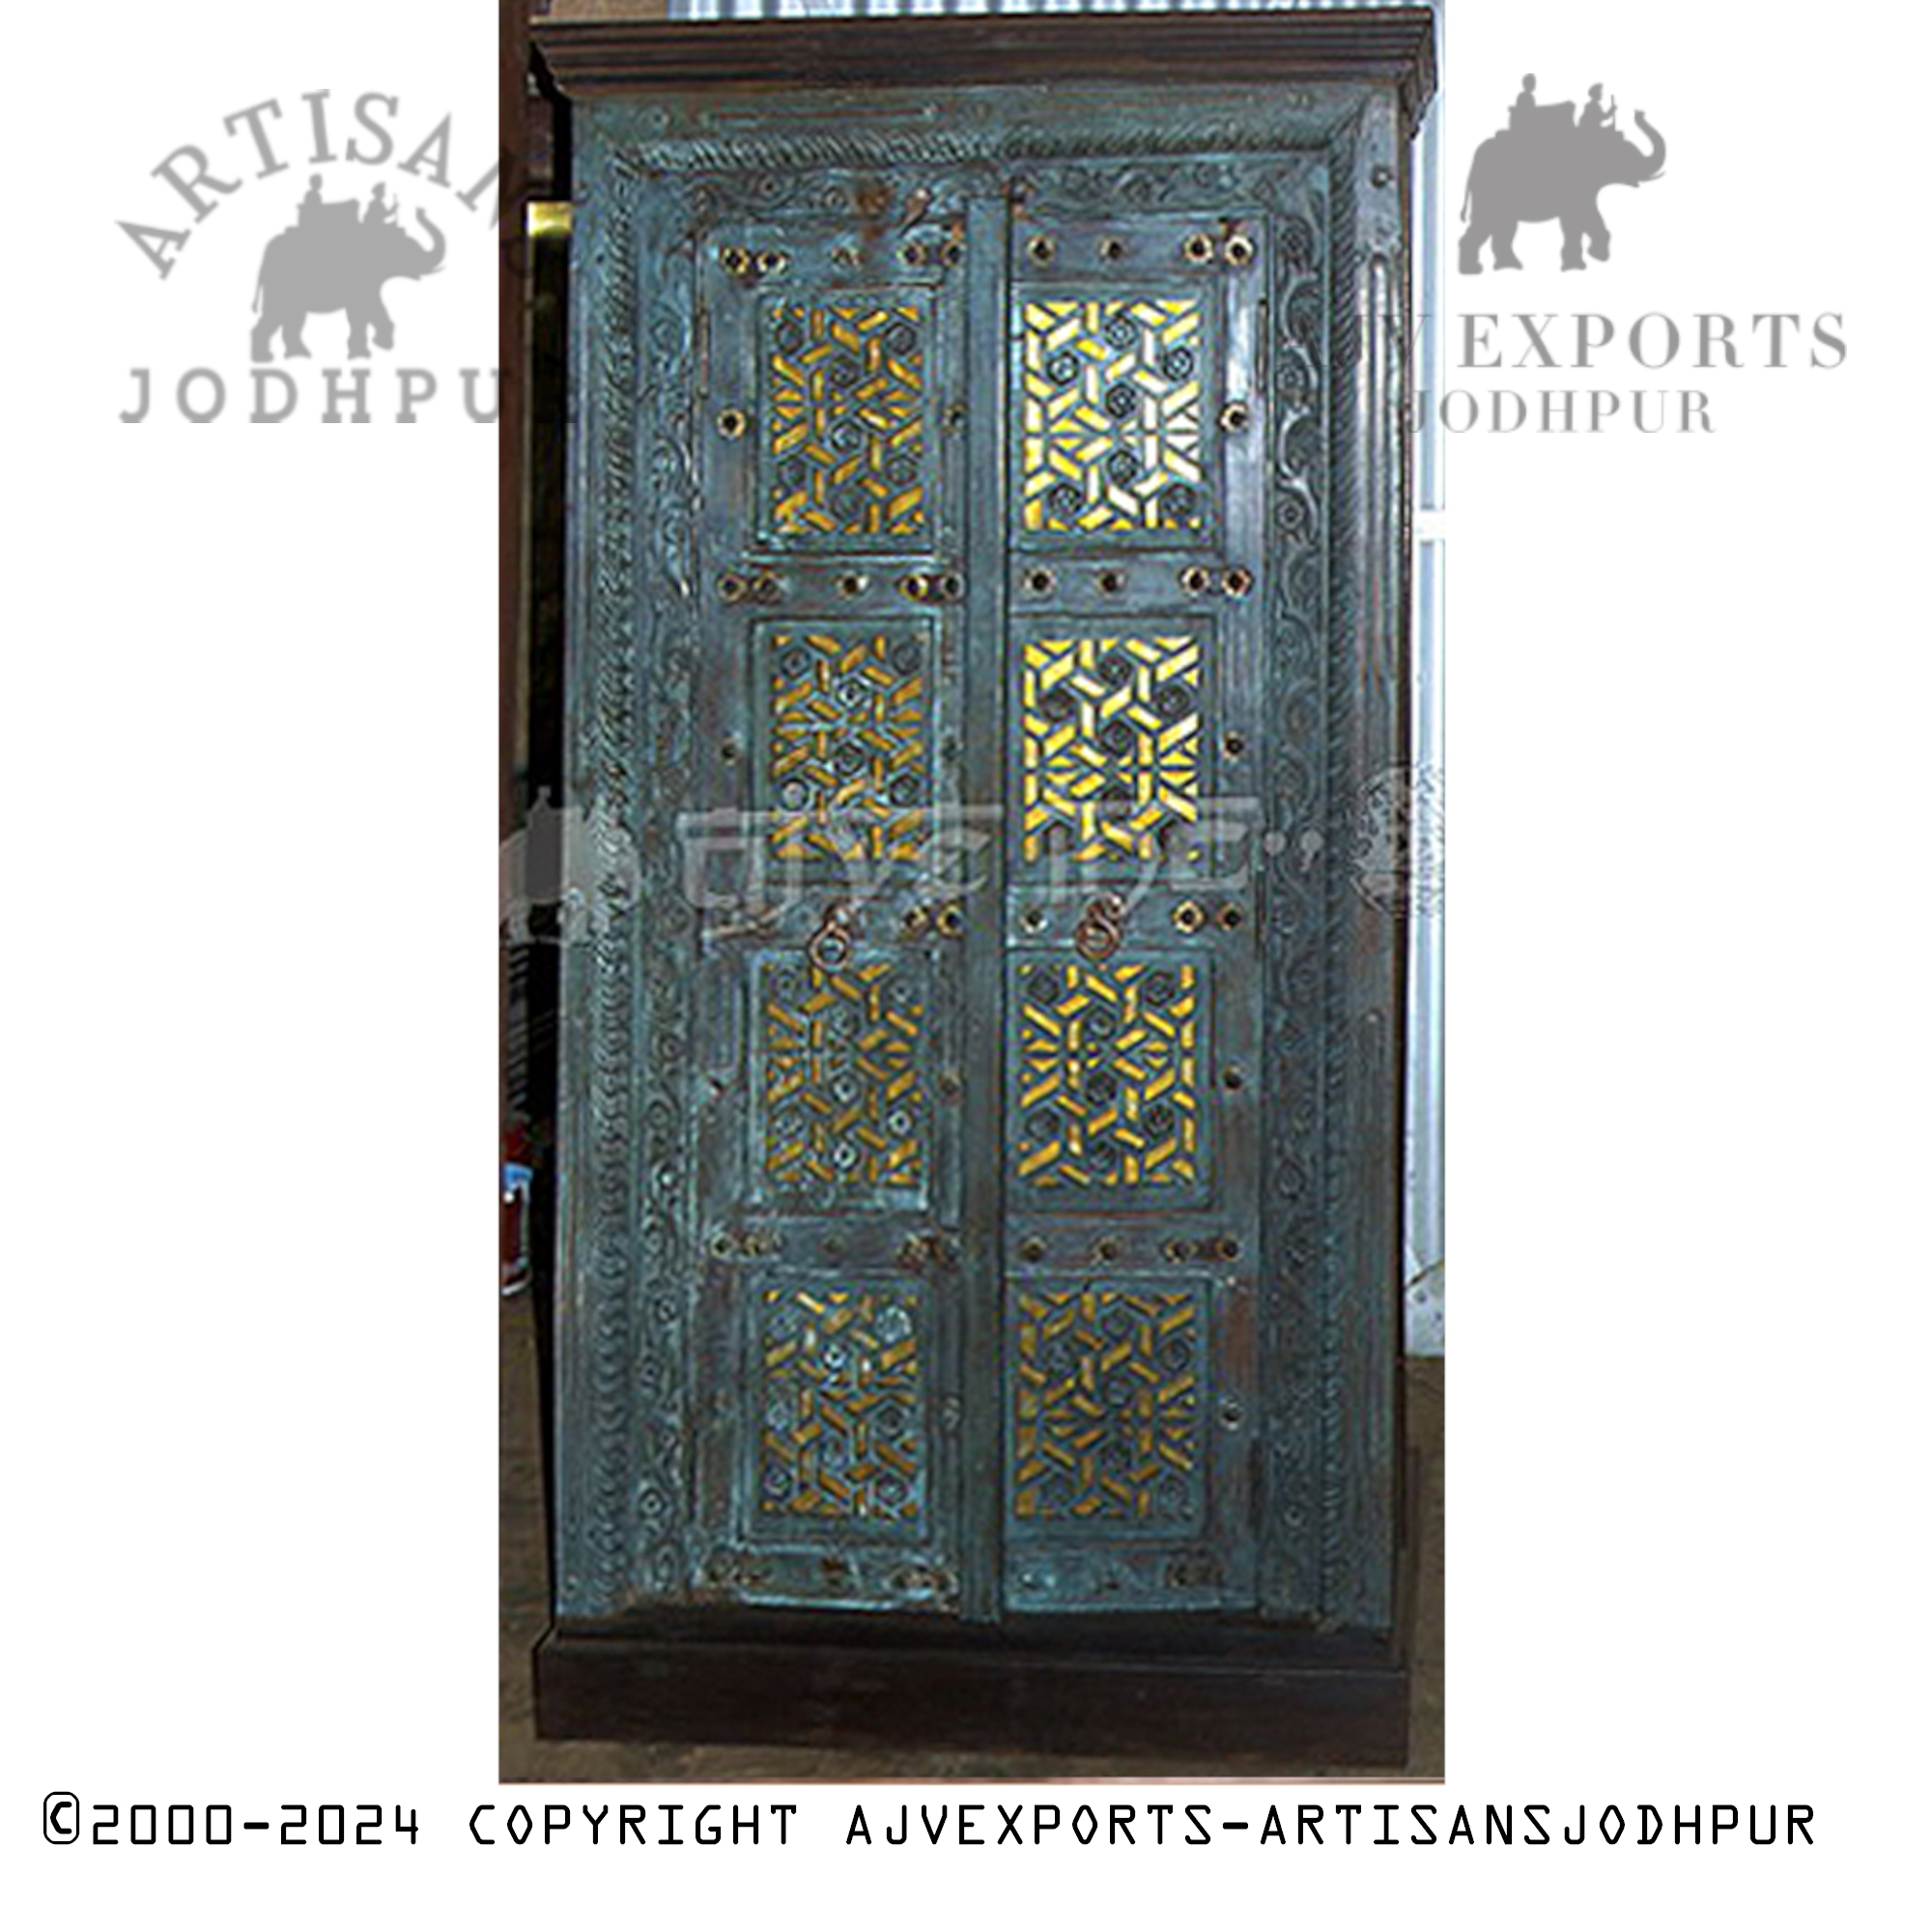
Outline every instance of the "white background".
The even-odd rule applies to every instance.
[[[222,114],[322,87],[400,95],[406,135],[455,110],[460,174],[494,146],[493,10],[437,0],[290,11],[217,0],[193,15],[129,5],[37,18],[17,90],[8,356],[6,698],[15,817],[7,909],[9,1272],[6,1890],[28,1925],[529,1923],[538,1913],[808,1928],[888,1915],[940,1925],[1108,1918],[1393,1924],[1398,1913],[1509,1925],[1904,1923],[1920,1665],[1922,1202],[1924,621],[1913,580],[1923,545],[1922,18],[1914,9],[1455,4],[1447,196],[1530,67],[1554,99],[1600,80],[1670,138],[1664,180],[1605,196],[1617,259],[1562,276],[1552,229],[1524,230],[1520,275],[1444,279],[1458,308],[1842,313],[1847,362],[1712,381],[1712,436],[1453,439],[1450,456],[1450,1234],[1458,1298],[1450,1455],[1449,1768],[1446,1803],[1812,1804],[1816,1849],[1699,1848],[842,1852],[843,1802],[798,1791],[795,1851],[476,1850],[462,1821],[495,1797],[494,781],[496,656],[496,436],[446,406],[416,425],[121,424],[132,366],[244,368],[253,256],[301,175],[251,185],[205,224],[164,285],[114,226],[168,207],[149,170],[183,141],[224,149]],[[47,1846],[37,1814],[56,1787],[93,1801],[403,1801],[422,1821],[414,1849],[197,1852]],[[395,303],[407,360],[494,362],[494,257],[482,220],[453,234],[449,270]]]

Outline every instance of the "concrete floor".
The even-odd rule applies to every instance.
[[[548,1623],[537,1363],[531,1301],[523,1295],[502,1304],[500,1339],[500,1496],[499,1777],[506,1782],[791,1782],[898,1779],[1000,1780],[1194,1777],[1227,1780],[1233,1769],[1226,1761],[1104,1758],[1012,1753],[838,1751],[807,1747],[624,1745],[539,1740],[533,1730],[531,1650]],[[1443,1445],[1444,1362],[1413,1358],[1406,1366],[1409,1442],[1420,1455],[1423,1483],[1408,1763],[1397,1776],[1439,1779],[1443,1766]],[[1265,1776],[1386,1778],[1388,1771],[1316,1769],[1270,1763]],[[1243,1765],[1236,1775],[1250,1776],[1264,1768]]]

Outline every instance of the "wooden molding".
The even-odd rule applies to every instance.
[[[1339,82],[1393,85],[1411,133],[1436,89],[1433,15],[1426,8],[1211,14],[896,16],[857,19],[700,22],[554,20],[535,22],[531,37],[546,67],[562,93],[577,99],[683,86],[739,86],[791,89],[1153,80],[1285,85]]]

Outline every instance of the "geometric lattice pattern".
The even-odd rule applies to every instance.
[[[769,633],[769,723],[767,784],[775,808],[769,819],[772,853],[787,862],[821,857],[849,862],[917,859],[928,830],[930,751],[926,649],[923,629],[904,625],[886,632],[868,625],[840,632],[788,630]]]
[[[1201,646],[1191,638],[1074,637],[1027,640],[1022,662],[1023,797],[1023,856],[1031,862],[1049,850],[1082,864],[1107,858],[1151,859],[1159,856],[1161,833],[1176,822],[1192,824],[1200,814]]]
[[[1023,306],[1022,478],[1024,528],[1035,532],[1199,531],[1205,527],[1202,463],[1203,304],[1197,297],[1151,299],[1027,299]]]
[[[1090,1286],[1074,1290],[1018,1290],[1011,1376],[1014,1437],[1009,1497],[1012,1516],[1025,1523],[1094,1520],[1172,1525],[1197,1518],[1202,1500],[1201,1381],[1205,1342],[1199,1291]]]
[[[928,507],[923,465],[925,390],[922,304],[859,298],[776,303],[768,309],[767,388],[770,419],[770,510],[772,526],[779,534],[807,537],[869,538],[918,535],[927,528]]]
[[[817,1193],[866,1189],[917,1190],[924,1184],[926,1102],[916,1061],[926,1008],[904,969],[889,958],[860,959],[831,970],[802,958],[762,962],[755,978],[755,1007],[763,1030],[762,1085],[765,1177],[778,1189]]]
[[[758,1508],[762,1516],[912,1523],[923,1514],[923,1402],[914,1291],[790,1286],[765,1289],[760,1304],[757,1353],[762,1380]]]
[[[1020,1038],[1018,1176],[1033,1188],[1178,1186],[1197,1180],[1200,1162],[1200,1040],[1204,1035],[1201,968],[1193,964],[1148,962],[1096,965],[1069,961],[1028,965],[1019,976]]]

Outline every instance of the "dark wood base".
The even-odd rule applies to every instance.
[[[1272,1764],[1394,1766],[1406,1761],[1408,1738],[1408,1668],[1391,1642],[1358,1633],[1319,1634],[1225,1626],[1183,1650],[1172,1622],[1161,1632],[1134,1628],[947,1633],[869,1619],[864,1638],[847,1624],[829,1635],[815,1618],[733,1618],[728,1632],[696,1617],[634,1627],[553,1628],[536,1650],[536,1718],[539,1736],[673,1742],[1017,1751],[1064,1754],[1164,1754],[1255,1770]]]

